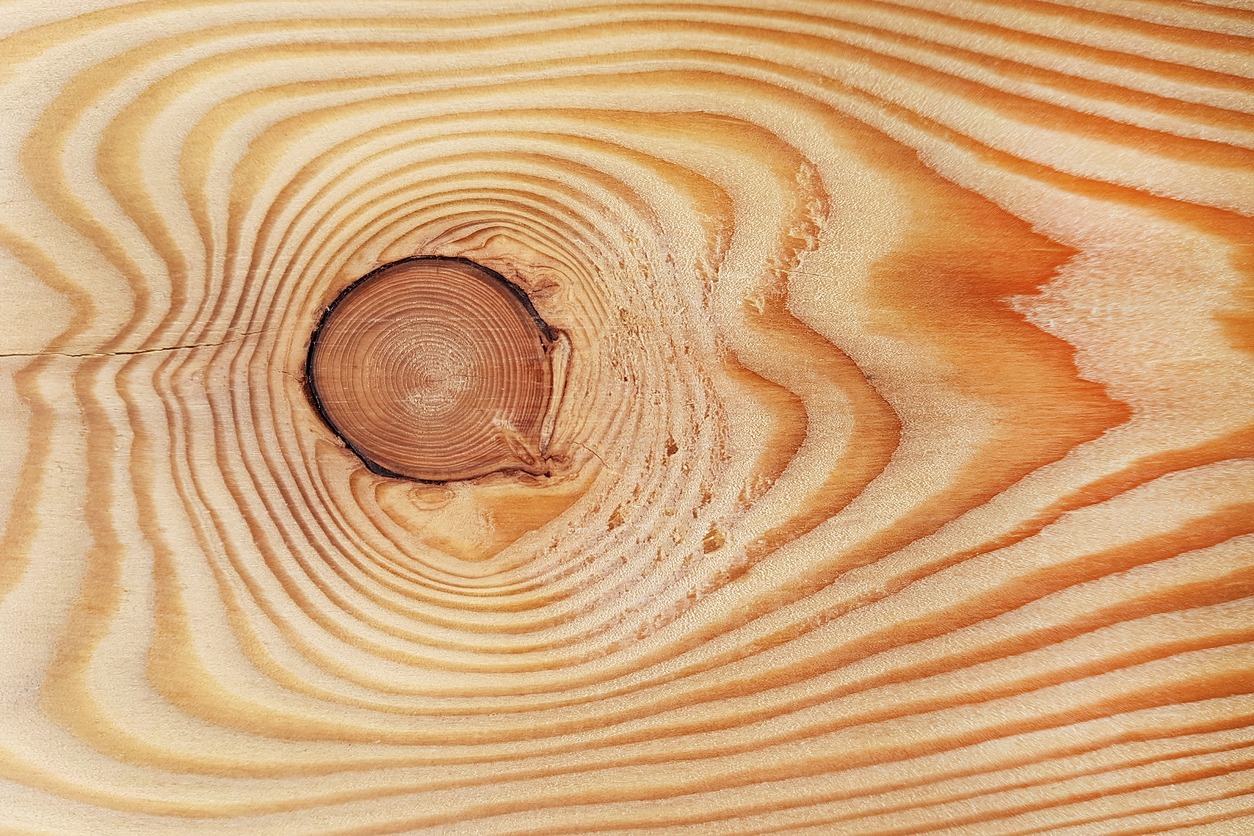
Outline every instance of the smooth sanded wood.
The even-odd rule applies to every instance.
[[[43,834],[496,833],[1125,834],[1254,832],[1254,41],[1254,16],[1239,3],[1154,0],[765,0],[705,3],[583,3],[558,0],[62,3],[11,0],[0,7],[0,832]],[[531,300],[537,320],[500,313],[519,336],[541,321],[552,333],[499,346],[532,372],[505,375],[526,397],[494,417],[519,465],[499,448],[467,471],[451,419],[443,451],[384,432],[392,463],[372,470],[314,408],[308,366],[311,338],[344,290],[381,267],[417,257],[463,259],[499,274]],[[465,365],[396,373],[432,412]],[[442,451],[447,482],[387,476],[417,449],[421,466]],[[448,301],[445,347],[490,338]],[[378,313],[380,329],[436,309],[400,296]]]

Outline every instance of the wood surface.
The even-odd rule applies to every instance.
[[[0,10],[0,832],[23,833],[532,833],[1099,834],[1254,833],[1254,12],[1248,5],[1156,0],[768,0],[708,3],[420,2],[117,2],[5,0]],[[326,427],[307,396],[306,359],[312,332],[340,291],[382,264],[417,255],[469,258],[517,284],[565,340],[554,358],[553,472],[426,484],[374,474]]]

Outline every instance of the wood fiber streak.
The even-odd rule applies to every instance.
[[[558,0],[471,0],[459,4],[162,2],[51,4],[15,0],[0,20],[0,630],[0,831],[20,833],[438,833],[1239,834],[1254,828],[1254,16],[1238,3],[883,0],[588,4]],[[311,402],[308,356],[331,303],[362,277],[392,263],[438,265],[417,308],[392,289],[360,333],[396,331],[375,384],[397,389],[364,409],[395,415],[409,385],[439,389],[418,411],[437,412],[476,340],[496,347],[525,386],[476,389],[474,426],[443,415],[419,437],[402,421],[379,436],[391,457],[368,467]],[[503,278],[506,325],[484,324],[459,266],[475,263]],[[369,365],[350,350],[337,361],[347,381]],[[330,407],[363,407],[349,385]]]

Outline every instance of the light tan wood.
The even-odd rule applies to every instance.
[[[0,681],[0,830],[22,833],[563,833],[653,828],[672,833],[1242,833],[1254,830],[1254,228],[1254,12],[1236,5],[1128,0],[570,4],[554,2],[18,2],[0,4]],[[330,300],[374,267],[416,255],[470,258],[520,286],[555,333],[549,472],[425,485],[372,473],[317,416],[305,389],[308,343]]]

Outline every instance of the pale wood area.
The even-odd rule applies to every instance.
[[[1153,0],[662,3],[454,2],[8,2],[0,10],[0,832],[27,833],[563,833],[653,828],[672,833],[958,834],[1254,833],[1254,12],[1245,7]],[[416,254],[470,258],[520,285],[564,340],[549,450],[561,462],[551,475],[425,485],[375,475],[344,448],[312,409],[303,380],[310,333],[338,292],[377,266]]]

